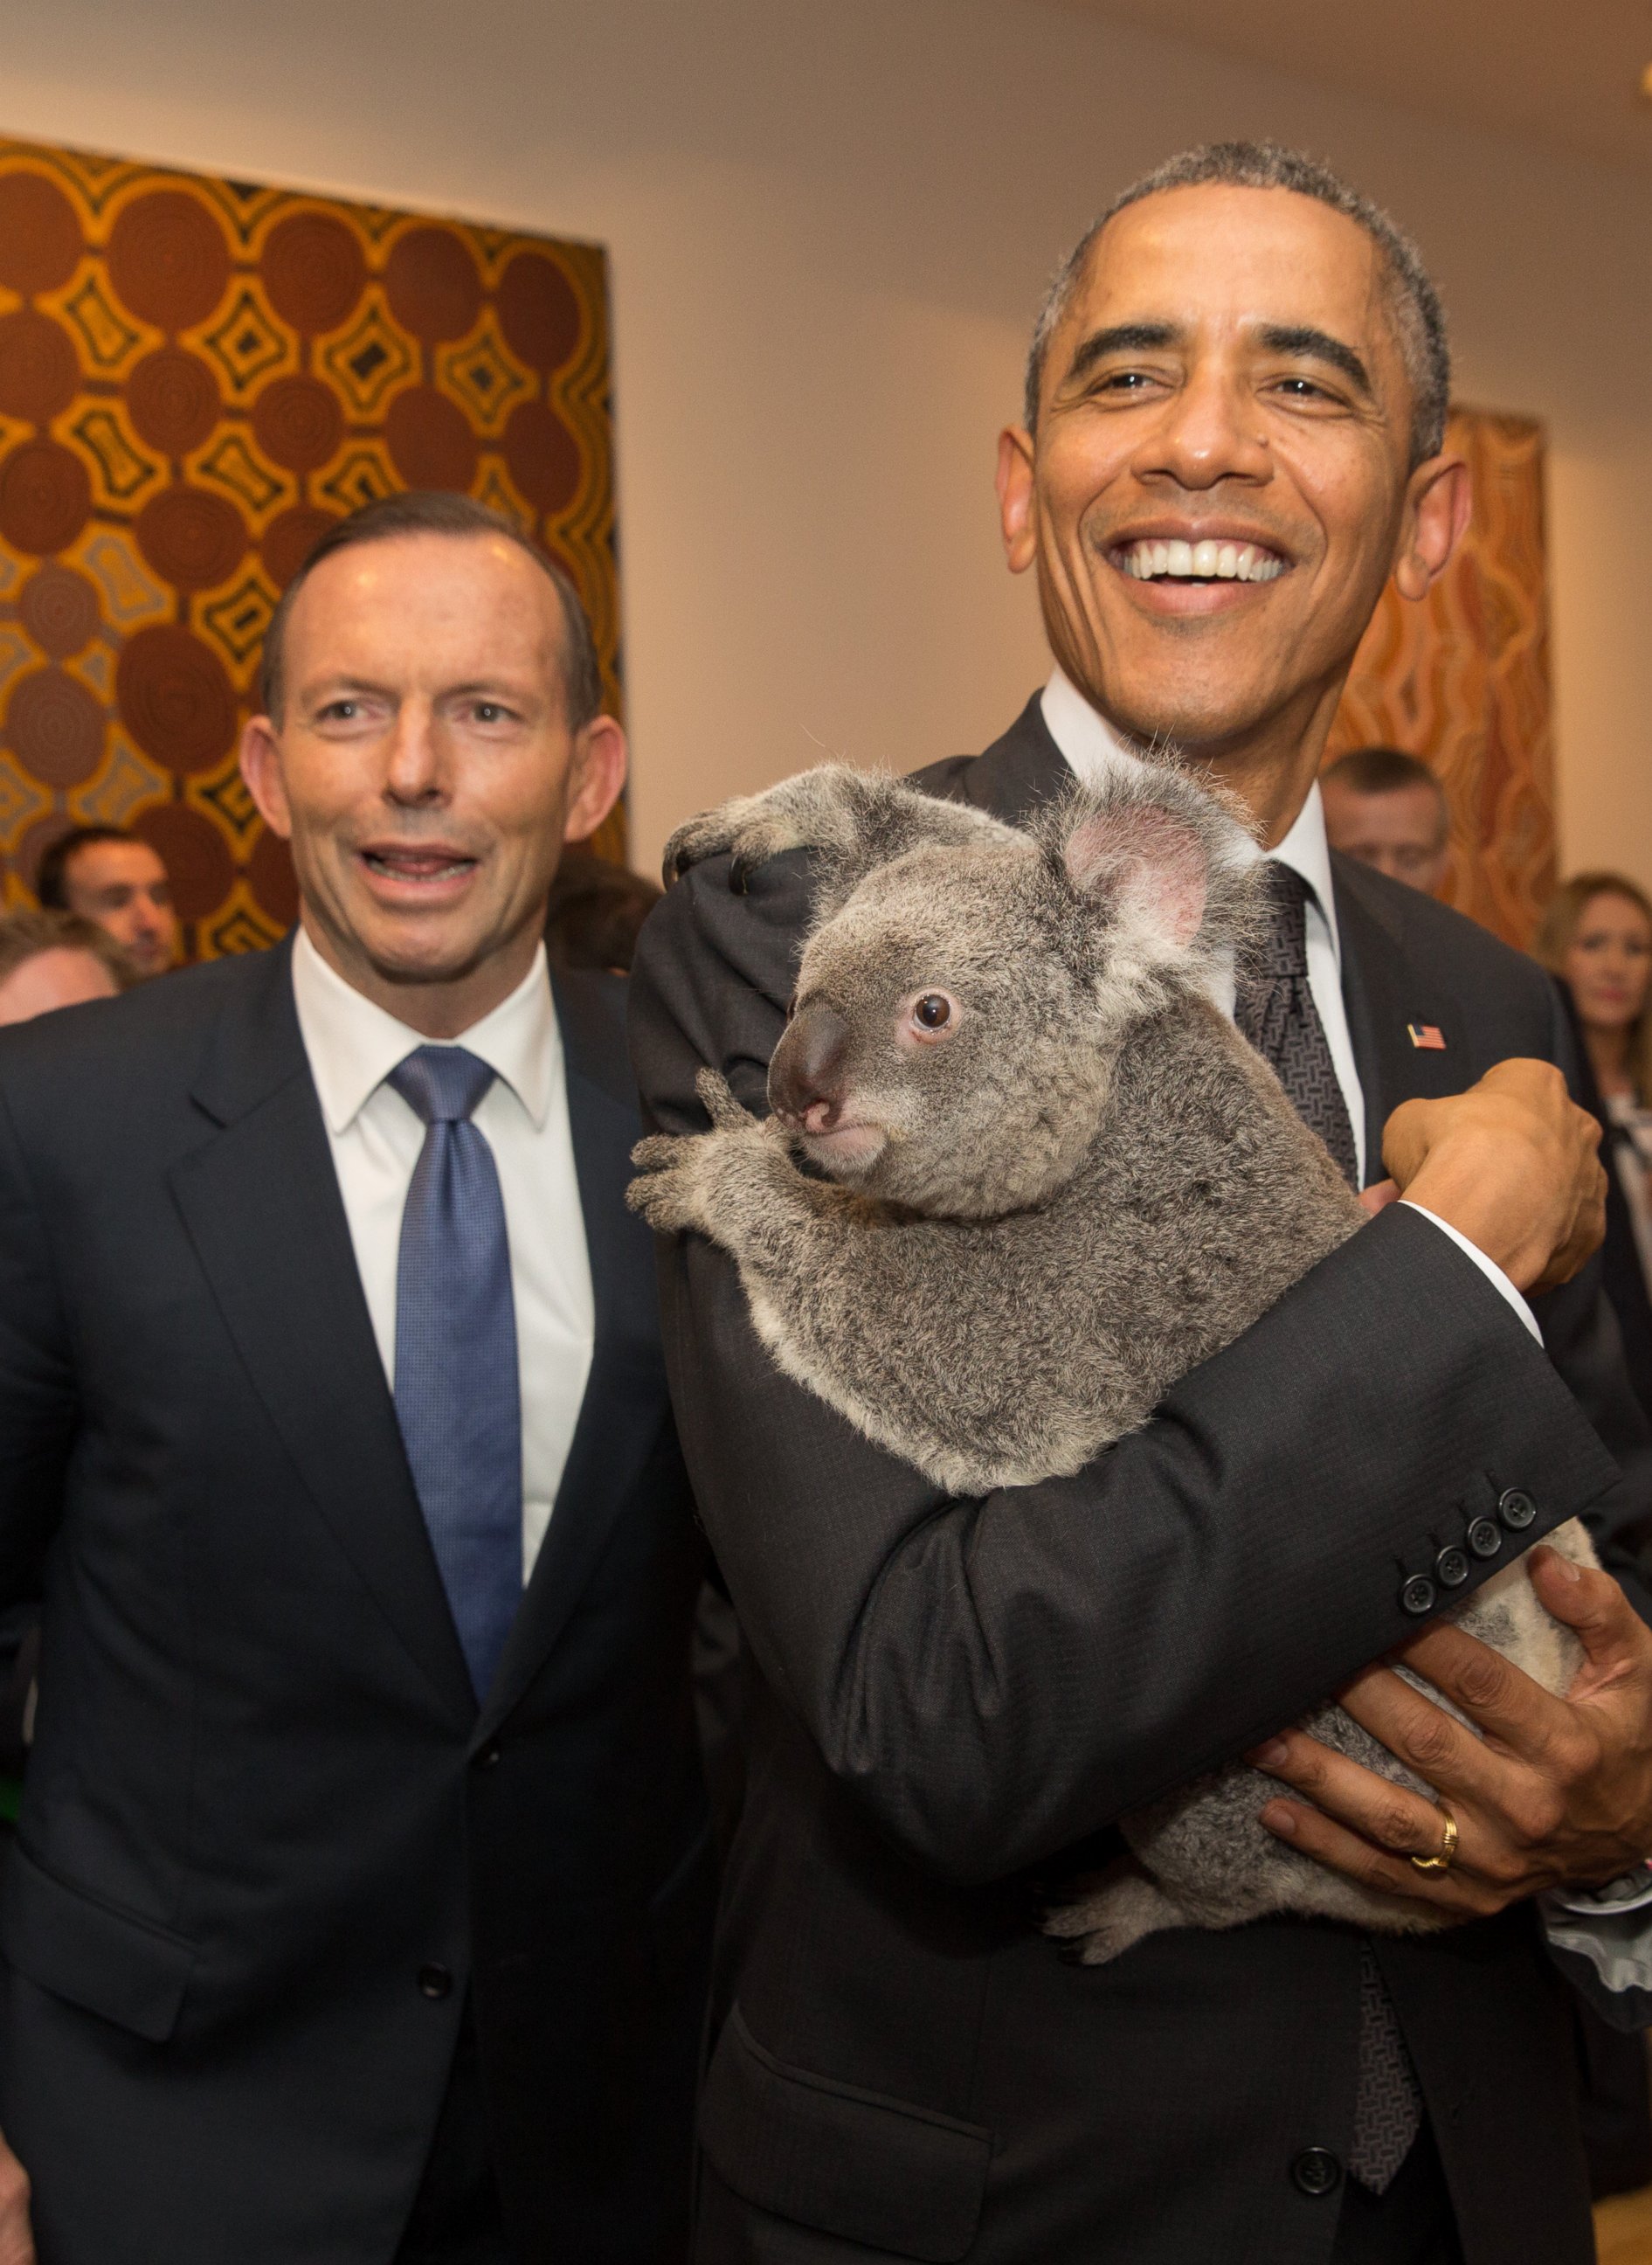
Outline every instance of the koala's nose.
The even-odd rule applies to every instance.
[[[842,1110],[841,1077],[848,1050],[849,1027],[826,1004],[805,1005],[790,1022],[772,1059],[768,1082],[768,1100],[776,1115],[792,1130],[819,1133],[832,1131]]]

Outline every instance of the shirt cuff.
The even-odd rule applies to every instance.
[[[1556,1967],[1612,2028],[1629,2032],[1652,2024],[1652,1875],[1642,1868],[1590,1896],[1581,1890],[1553,1891],[1538,1897],[1539,1912],[1550,1955]]]
[[[1527,1302],[1503,1271],[1459,1230],[1421,1205],[1402,1197],[1400,1200],[1433,1223],[1456,1244],[1488,1280],[1519,1318],[1528,1333],[1540,1347],[1543,1344],[1542,1333]]]

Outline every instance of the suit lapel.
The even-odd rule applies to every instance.
[[[171,1172],[172,1191],[209,1285],[256,1389],[312,1500],[397,1635],[449,1709],[469,1722],[476,1711],[469,1680],[413,1488],[358,1274],[341,1196],[293,1003],[287,947],[265,956],[222,1019],[192,1097],[217,1131]]]
[[[964,769],[959,779],[962,798],[1012,824],[1026,824],[1042,805],[1059,797],[1073,784],[1073,774],[1044,719],[1041,693],[1034,696],[1009,729]]]
[[[592,1364],[571,1447],[540,1554],[477,1729],[478,1739],[486,1739],[523,1696],[564,1627],[658,1439],[667,1409],[658,1322],[652,1237],[644,1224],[626,1208],[623,1194],[631,1176],[630,1151],[642,1130],[628,1071],[599,997],[578,978],[557,977],[554,986],[564,1046],[571,1127],[593,1293],[594,1329]]]
[[[1457,1001],[1437,978],[1412,957],[1398,923],[1352,862],[1334,855],[1332,861],[1343,965],[1343,985],[1355,1057],[1364,1090],[1366,1121],[1367,1182],[1380,1178],[1381,1129],[1393,1111],[1409,1098],[1443,1096],[1461,1089],[1470,1076],[1467,1030]],[[1413,1030],[1437,1031],[1443,1045],[1419,1047],[1410,1034]]]

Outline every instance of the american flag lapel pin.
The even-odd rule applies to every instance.
[[[1429,1051],[1446,1051],[1446,1041],[1440,1029],[1435,1025],[1413,1022],[1407,1024],[1408,1034],[1414,1048]]]

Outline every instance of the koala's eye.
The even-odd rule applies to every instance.
[[[951,1017],[951,1003],[942,994],[930,994],[919,998],[913,1009],[914,1018],[924,1030],[936,1031],[945,1026]]]

